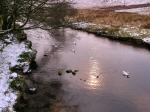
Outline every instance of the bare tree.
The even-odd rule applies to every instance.
[[[65,19],[64,19],[67,14],[70,14],[68,10],[72,10],[71,3],[65,0],[25,0],[0,0],[0,20],[1,18],[0,26],[1,24],[0,34],[2,34],[13,31],[26,30],[35,28],[39,28],[49,30],[53,28],[56,28],[61,26],[64,25],[65,21]],[[20,26],[16,25],[17,22],[22,22],[22,25]],[[26,26],[27,23],[30,23],[31,21],[32,25],[27,27]]]

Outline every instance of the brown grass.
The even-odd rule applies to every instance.
[[[148,23],[141,26],[144,28],[149,29],[150,29],[150,23]]]
[[[99,24],[115,26],[127,26],[125,25],[140,27],[146,28],[150,28],[150,16],[148,15],[141,15],[136,13],[120,12],[116,12],[113,10],[100,10],[84,9],[78,9],[78,11],[76,15],[71,17],[66,17],[68,18],[72,18],[76,21],[93,22],[91,23]]]

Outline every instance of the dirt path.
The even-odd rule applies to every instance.
[[[95,9],[104,10],[121,10],[126,9],[139,8],[150,7],[150,3],[146,4],[142,4],[132,5],[126,6],[122,5],[118,6],[104,7],[102,8],[98,7],[94,7]]]

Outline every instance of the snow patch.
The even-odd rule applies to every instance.
[[[75,3],[75,7],[78,8],[85,8],[100,7],[112,6],[121,5],[128,5],[126,6],[130,5],[141,4],[150,3],[150,0],[73,0],[73,3]]]
[[[148,37],[146,38],[141,39],[145,42],[150,42],[150,37]]]
[[[150,7],[145,7],[147,8],[135,8],[131,9],[119,10],[114,10],[117,12],[130,12],[134,13],[145,14],[149,15],[150,13]]]
[[[17,78],[18,76],[18,74],[14,72],[15,73],[10,74],[10,78]]]
[[[7,46],[2,42],[0,40],[0,47],[4,47],[2,51],[1,53],[0,51],[0,112],[5,111],[6,111],[6,107],[11,112],[15,111],[13,110],[13,106],[16,102],[17,97],[18,93],[19,92],[12,90],[10,87],[9,89],[9,84],[13,79],[14,78],[18,77],[19,75],[16,73],[14,72],[13,74],[10,70],[10,67],[12,67],[16,65],[20,65],[19,61],[18,63],[19,55],[22,54],[24,52],[30,52],[33,50],[29,50],[26,46],[24,42],[20,43],[16,40],[11,41],[13,36],[13,34],[8,34],[7,37],[8,37],[7,40],[10,40],[8,41],[12,43],[7,45]]]

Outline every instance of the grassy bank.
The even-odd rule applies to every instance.
[[[120,12],[116,12],[113,10],[101,10],[83,9],[79,9],[77,14],[75,16],[69,17],[68,15],[67,20],[72,23],[71,24],[70,28],[71,27],[75,29],[79,29],[102,36],[104,36],[110,38],[129,41],[140,44],[140,45],[145,44],[147,45],[150,44],[150,39],[149,41],[150,33],[150,16],[148,15],[141,15],[136,13]],[[137,40],[139,41],[136,41]]]

